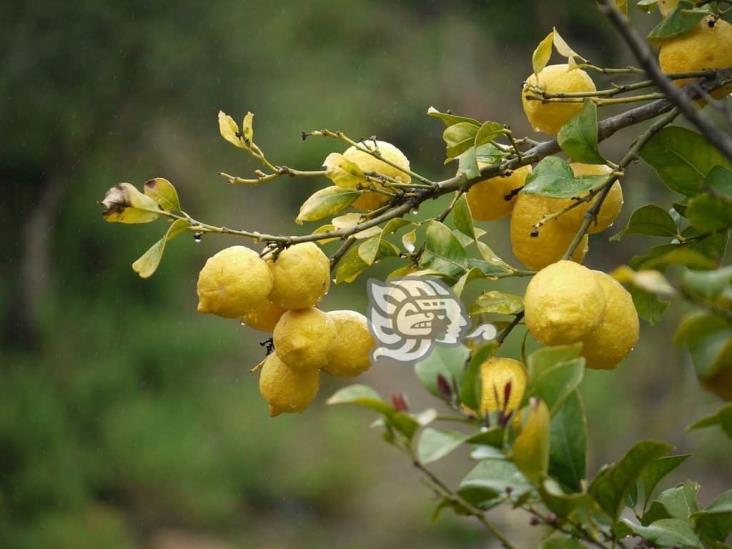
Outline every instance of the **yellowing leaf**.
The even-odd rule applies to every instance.
[[[559,54],[567,59],[571,67],[577,64],[575,58],[585,61],[585,59],[572,49],[554,27],[553,32],[553,40],[554,46]]]
[[[532,57],[532,64],[533,70],[536,75],[543,70],[551,58],[554,35],[554,31],[552,31],[540,42],[534,51]]]
[[[171,212],[176,212],[180,211],[180,204],[177,192],[175,188],[170,181],[164,178],[155,178],[147,181],[144,185],[144,194],[150,197],[158,204],[161,209]]]
[[[253,142],[253,137],[254,133],[253,126],[253,122],[254,114],[251,112],[247,112],[243,119],[242,128],[243,138],[246,144]]]
[[[232,117],[224,113],[223,111],[219,111],[218,116],[219,130],[222,137],[234,145],[240,148],[245,148],[241,133],[237,124]]]
[[[139,191],[130,183],[121,183],[109,189],[100,203],[104,208],[102,215],[107,222],[114,222],[132,224],[150,223],[159,217],[159,208],[155,200]]]
[[[332,186],[320,190],[309,197],[302,205],[299,213],[296,219],[296,223],[301,224],[306,221],[314,221],[330,217],[352,204],[359,196],[361,192],[351,189],[347,189],[337,186]]]
[[[539,484],[546,475],[549,466],[550,434],[550,413],[546,404],[542,400],[532,399],[525,413],[525,418],[521,432],[516,438],[513,445],[513,461],[526,478],[534,484]]]
[[[142,278],[148,278],[157,270],[163,255],[167,241],[174,238],[184,231],[189,225],[188,221],[180,219],[170,225],[164,237],[159,240],[152,246],[139,258],[132,264],[132,269]]]
[[[330,153],[324,161],[322,166],[326,168],[326,175],[336,186],[347,188],[354,188],[360,183],[365,182],[365,175],[358,165],[345,158],[341,153]]]

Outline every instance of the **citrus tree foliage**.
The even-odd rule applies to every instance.
[[[613,547],[639,541],[653,547],[723,547],[732,527],[732,489],[703,506],[697,500],[700,485],[692,481],[664,488],[663,479],[690,456],[675,454],[671,443],[643,439],[594,474],[586,470],[587,421],[579,388],[586,368],[614,369],[637,340],[637,316],[654,325],[674,299],[691,306],[675,332],[674,343],[690,354],[700,387],[732,401],[732,267],[723,264],[732,221],[732,138],[697,111],[705,105],[731,116],[721,99],[732,86],[732,28],[724,19],[728,2],[639,0],[636,7],[662,15],[647,39],[660,49],[659,63],[628,22],[629,2],[598,2],[643,67],[600,68],[574,50],[554,28],[536,47],[522,92],[523,107],[532,125],[552,136],[540,142],[518,135],[500,121],[486,121],[430,107],[426,114],[442,125],[446,159],[457,175],[438,182],[421,175],[396,147],[375,137],[356,141],[343,132],[323,129],[302,133],[303,138],[325,138],[349,146],[344,152],[332,152],[316,170],[301,170],[277,164],[257,145],[253,112],[238,120],[222,112],[217,120],[222,138],[262,163],[250,178],[221,173],[231,185],[260,185],[295,176],[329,181],[303,203],[294,222],[315,225],[306,235],[290,236],[216,226],[191,217],[170,180],[155,177],[141,187],[123,182],[109,189],[102,203],[106,221],[131,224],[166,221],[161,237],[131,265],[142,278],[154,275],[169,241],[183,234],[221,233],[262,243],[260,252],[229,250],[239,264],[214,255],[199,279],[200,310],[243,320],[249,326],[274,332],[274,353],[263,362],[260,388],[273,414],[302,411],[317,394],[319,370],[342,377],[355,377],[370,365],[363,360],[353,369],[341,350],[336,368],[332,341],[325,339],[327,316],[313,308],[334,279],[336,285],[353,282],[383,259],[394,265],[390,278],[408,275],[440,278],[460,297],[466,285],[482,282],[486,289],[467,307],[476,324],[489,320],[500,330],[492,341],[439,347],[415,366],[415,375],[443,409],[411,410],[404,395],[382,396],[364,384],[347,385],[329,398],[328,404],[357,406],[375,413],[384,441],[406,454],[438,498],[435,516],[446,510],[476,518],[506,547],[513,547],[510,537],[486,518],[485,511],[504,505],[529,514],[534,524],[547,526],[543,547]],[[652,245],[605,276],[567,262],[582,261],[596,234],[608,229],[623,204],[621,182],[626,168],[639,159],[651,167],[674,201],[670,209],[648,203],[632,213],[626,226],[614,228],[610,241],[645,237]],[[475,219],[487,221],[511,214],[513,253],[524,265],[497,256]],[[428,466],[466,446],[474,463],[457,486],[448,486]],[[513,328],[525,321],[531,335],[545,345],[527,356],[505,357],[501,347]],[[688,429],[716,429],[732,438],[732,405],[726,404],[713,414],[695,421]],[[610,158],[599,145],[620,129],[636,128],[621,158]],[[340,315],[354,353],[368,350],[358,316]],[[511,277],[531,278],[525,297],[491,288],[492,281]],[[419,214],[423,202],[446,196],[446,209],[432,218]],[[257,292],[257,307],[239,309],[221,295],[233,289],[250,301]],[[599,279],[606,291],[591,323],[580,305],[590,307]],[[607,347],[597,349],[599,322],[608,322]],[[228,269],[242,269],[236,283],[222,282]],[[607,105],[628,106],[621,114],[602,116]],[[617,350],[619,334],[629,336],[624,348]],[[316,267],[286,279],[304,264]],[[307,344],[298,346],[292,333],[297,330]],[[278,371],[283,371],[289,385],[280,388]],[[281,295],[288,284],[296,285],[287,298]],[[312,242],[325,247],[329,259]],[[549,65],[555,55],[562,63]]]

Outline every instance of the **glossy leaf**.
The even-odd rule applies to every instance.
[[[461,345],[455,346],[437,344],[428,356],[415,364],[415,371],[416,375],[422,384],[433,394],[437,396],[442,396],[437,384],[438,375],[442,375],[448,383],[452,383],[453,378],[460,382],[463,371],[463,366],[468,358],[469,352],[467,348]]]
[[[581,111],[562,126],[557,136],[558,143],[564,152],[574,161],[592,164],[604,164],[605,162],[598,150],[598,143],[597,106],[590,99],[586,99]]]
[[[608,176],[591,176],[575,177],[568,162],[558,157],[550,156],[540,161],[527,178],[522,192],[558,198],[568,198],[581,196],[606,181]]]
[[[652,293],[637,287],[632,287],[628,289],[633,299],[634,305],[640,317],[651,325],[655,325],[669,306],[669,302]]]
[[[656,236],[673,237],[677,235],[677,229],[676,224],[669,212],[658,206],[650,204],[637,209],[633,212],[625,228],[610,238],[611,242],[621,240],[626,233]]]
[[[172,183],[166,179],[162,178],[155,178],[147,181],[144,185],[144,194],[153,199],[158,205],[162,209],[166,211],[175,213],[181,210],[179,198],[176,190]]]
[[[153,275],[161,262],[167,241],[171,240],[186,230],[189,226],[188,220],[176,220],[168,229],[163,237],[152,246],[139,258],[132,264],[132,269],[142,278],[148,278]]]
[[[693,10],[693,4],[685,0],[681,0],[668,16],[667,16],[651,30],[647,37],[651,40],[660,41],[679,36],[687,33],[697,26],[701,19],[709,13],[701,10]]]
[[[691,548],[700,547],[701,543],[688,521],[676,519],[660,519],[648,526],[642,526],[624,518],[623,522],[634,534],[652,543],[658,547],[668,547]]]
[[[378,394],[375,390],[365,385],[357,384],[341,388],[327,400],[327,404],[331,405],[342,404],[348,404],[371,409],[386,415],[390,415],[394,413],[393,407],[387,404]]]
[[[688,427],[687,430],[693,430],[711,427],[712,426],[719,426],[725,432],[728,437],[732,438],[732,403],[728,403],[712,414],[704,417],[698,420]]]
[[[587,424],[581,394],[576,390],[569,395],[561,406],[551,418],[549,475],[558,480],[565,486],[575,492],[581,490],[582,484],[586,474],[587,430]]]
[[[437,221],[431,221],[427,226],[425,237],[425,248],[419,263],[421,267],[434,270],[442,273],[449,277],[457,277],[468,268],[468,259],[466,251],[447,226]]]
[[[349,189],[336,186],[331,186],[319,190],[309,197],[302,205],[295,221],[299,224],[308,221],[315,221],[331,217],[352,204],[360,196],[360,192],[354,189]]]
[[[544,368],[537,367],[538,361],[529,361],[529,376],[527,394],[538,397],[545,401],[553,413],[561,406],[566,398],[579,386],[584,374],[584,361],[581,357],[570,360],[560,362]]]
[[[452,217],[455,228],[467,236],[471,239],[475,239],[475,233],[473,223],[473,218],[465,194],[462,194],[458,199],[452,211]]]
[[[460,385],[460,400],[466,406],[474,410],[479,410],[482,397],[482,388],[481,367],[482,363],[495,354],[498,346],[494,341],[483,345],[473,351],[469,361],[465,367]]]
[[[651,463],[644,469],[637,482],[636,490],[632,492],[630,500],[633,505],[637,503],[641,503],[641,508],[645,508],[659,482],[674,470],[689,457],[689,453],[684,455],[665,456],[657,459]]]
[[[694,312],[685,316],[680,324],[674,337],[676,343],[688,347],[697,376],[702,381],[713,382],[716,377],[732,366],[730,359],[732,355],[732,326],[724,319],[711,313],[701,312]]]
[[[492,507],[500,503],[508,488],[511,492],[513,497],[518,498],[533,488],[512,462],[502,459],[485,459],[477,464],[460,483],[458,491],[459,495],[474,505],[484,509]]]
[[[417,456],[420,462],[427,465],[444,457],[465,443],[474,434],[454,431],[442,431],[428,427],[423,430],[417,446]]]
[[[702,510],[691,515],[695,525],[695,529],[703,539],[714,541],[724,541],[732,531],[732,490],[727,490],[715,499],[712,503]]]
[[[472,124],[476,126],[480,126],[480,123],[476,120],[472,118],[441,112],[431,106],[427,111],[427,115],[439,119],[448,127],[458,123],[463,123],[463,122]]]
[[[479,128],[475,135],[474,142],[474,146],[477,147],[489,143],[501,135],[505,134],[506,130],[502,124],[490,121],[486,121]]]

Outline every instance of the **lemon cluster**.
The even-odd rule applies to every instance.
[[[587,367],[597,369],[614,369],[634,347],[639,337],[639,319],[631,296],[614,278],[600,271],[593,271],[572,261],[559,261],[537,272],[527,287],[524,300],[526,325],[534,338],[548,345],[582,343],[581,355],[585,358]]]
[[[260,392],[269,405],[271,416],[303,411],[318,393],[320,369],[341,377],[355,377],[370,368],[370,353],[373,343],[365,317],[355,311],[322,311],[315,307],[327,292],[330,284],[330,264],[326,255],[313,243],[300,243],[283,250],[275,260],[264,260],[255,251],[243,246],[230,247],[210,257],[200,272],[198,282],[199,312],[215,314],[227,318],[240,318],[243,323],[258,330],[273,332],[274,350],[263,363],[259,384]]]

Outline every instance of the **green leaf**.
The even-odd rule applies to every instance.
[[[635,493],[631,493],[631,504],[641,503],[641,507],[645,508],[659,482],[674,470],[689,457],[689,454],[681,455],[665,456],[657,459],[648,465],[643,471],[638,480]]]
[[[712,503],[702,510],[697,512],[692,515],[696,532],[705,540],[718,541],[723,542],[732,531],[732,490],[727,490],[715,499]]]
[[[699,10],[693,10],[693,4],[685,0],[681,0],[671,13],[652,29],[648,36],[651,41],[660,41],[685,34],[695,28],[704,16],[709,13]]]
[[[712,414],[704,417],[698,420],[688,427],[687,430],[694,430],[719,425],[728,437],[732,438],[732,403],[728,403]]]
[[[563,362],[541,369],[535,367],[536,362],[530,362],[527,395],[539,397],[546,402],[553,414],[561,406],[566,398],[579,386],[584,374],[584,359],[577,358],[569,361]]]
[[[315,221],[331,217],[352,204],[361,195],[360,191],[353,189],[344,188],[337,186],[332,186],[319,190],[311,195],[302,205],[295,221],[299,224],[308,221]]]
[[[163,237],[152,246],[139,258],[132,264],[132,268],[142,279],[151,277],[157,269],[161,261],[167,241],[171,240],[183,232],[190,226],[188,220],[179,219],[172,223]]]
[[[534,74],[538,75],[546,66],[550,59],[552,54],[554,32],[552,31],[538,44],[532,55],[532,66]]]
[[[479,128],[475,135],[474,142],[474,147],[480,147],[481,145],[488,144],[501,135],[505,134],[507,131],[502,124],[490,121],[486,121]]]
[[[428,223],[425,236],[425,248],[419,263],[420,267],[440,272],[451,278],[456,278],[468,268],[468,259],[466,251],[448,227],[442,223],[434,220]]]
[[[688,520],[692,514],[698,511],[698,505],[697,498],[700,487],[698,483],[691,481],[687,481],[677,486],[666,490],[663,490],[656,499],[666,510],[670,518]]]
[[[502,292],[495,290],[490,290],[482,293],[476,300],[470,308],[470,315],[491,314],[514,315],[523,309],[523,300],[521,296]]]
[[[569,396],[558,410],[552,417],[550,435],[550,452],[549,475],[555,478],[568,488],[576,492],[581,490],[586,473],[587,425],[581,396],[576,389]]]
[[[610,238],[611,241],[620,241],[626,233],[656,236],[673,237],[677,235],[677,229],[675,221],[667,211],[653,204],[649,204],[638,209],[633,212],[625,228]]]
[[[477,128],[481,124],[476,120],[472,118],[445,113],[439,111],[431,106],[427,111],[427,115],[441,120],[445,125],[447,127],[460,123],[469,123],[475,125]]]
[[[508,488],[511,492],[513,498],[518,498],[533,489],[526,479],[510,461],[499,459],[485,459],[477,464],[459,484],[458,494],[472,504],[484,509],[492,507],[500,503],[505,495]]]
[[[476,238],[473,224],[473,220],[469,205],[465,194],[462,194],[455,204],[452,213],[452,217],[455,228],[473,240]]]
[[[428,427],[423,430],[417,446],[417,454],[418,460],[424,464],[432,463],[444,457],[462,445],[475,434],[453,431],[441,431]]]
[[[144,194],[153,199],[158,205],[162,209],[166,211],[175,213],[181,210],[178,194],[172,183],[166,179],[162,178],[155,178],[147,181],[144,185]]]
[[[721,268],[722,269],[701,271],[688,270],[683,273],[681,283],[683,288],[708,300],[712,300],[730,288],[730,284],[732,281],[732,266]]]
[[[415,374],[422,384],[433,394],[437,396],[441,396],[437,383],[438,375],[442,375],[451,386],[453,378],[459,383],[462,377],[463,367],[468,357],[469,353],[468,349],[461,345],[443,345],[437,344],[426,358],[420,361],[415,364]]]
[[[550,478],[545,480],[540,488],[540,492],[543,503],[560,518],[570,518],[581,511],[583,516],[589,512],[597,510],[597,505],[591,497],[585,492],[565,493],[560,485],[553,479]]]
[[[705,178],[711,169],[716,166],[732,167],[729,161],[701,135],[691,130],[677,126],[670,126],[663,129],[641,149],[640,154],[643,159],[656,170],[662,181],[672,190],[688,196],[693,196],[702,190]]]
[[[541,549],[584,549],[584,545],[574,538],[568,537],[564,535],[555,535],[543,541],[540,546]]]
[[[668,443],[649,440],[636,443],[617,463],[603,467],[589,487],[589,492],[615,524],[630,491],[633,487],[645,468],[655,460],[667,454],[671,448]]]
[[[709,232],[717,231],[732,226],[732,201],[724,200],[707,193],[701,193],[691,199],[686,210],[686,216],[691,224],[700,231]]]
[[[661,299],[658,295],[634,286],[628,289],[633,299],[634,305],[640,317],[645,320],[651,325],[655,325],[668,307],[669,301]]]
[[[453,291],[457,297],[461,297],[463,291],[468,282],[477,279],[482,279],[486,278],[484,272],[479,268],[473,267],[475,268],[471,268],[463,274],[453,286]]]
[[[586,99],[581,111],[562,126],[557,136],[558,143],[564,152],[574,161],[592,164],[604,164],[605,162],[598,150],[597,123],[597,107],[590,99]]]
[[[460,399],[463,404],[474,410],[479,410],[482,397],[482,389],[481,366],[484,362],[494,354],[498,347],[497,342],[489,342],[474,350],[464,370],[460,386]]]
[[[458,156],[458,173],[463,175],[469,179],[474,179],[480,177],[480,171],[476,156],[476,147],[470,147]]]
[[[657,4],[658,0],[638,0],[637,5],[638,8],[648,13],[657,8]]]
[[[694,312],[685,316],[679,325],[674,338],[675,343],[688,347],[697,376],[702,381],[713,382],[716,377],[732,366],[732,326],[724,319],[714,314],[703,312]]]
[[[457,157],[466,150],[474,145],[475,137],[479,127],[471,122],[459,122],[446,128],[443,133],[443,139],[446,145],[446,156],[448,159]]]
[[[589,176],[575,177],[568,162],[558,157],[549,156],[539,162],[527,178],[522,192],[557,198],[568,198],[582,196],[592,189],[607,181],[607,176]]]
[[[159,208],[155,200],[139,191],[131,183],[121,183],[107,190],[104,198],[100,203],[104,209],[102,214],[105,221],[129,224],[140,224],[152,222],[159,217]]]
[[[623,519],[623,523],[635,534],[659,547],[689,547],[693,548],[701,546],[701,542],[695,533],[688,521],[670,518],[671,519],[660,519],[648,526],[638,525],[627,519]]]
[[[370,266],[362,257],[360,248],[366,243],[367,249],[362,253],[368,260],[372,251],[373,242],[369,242],[370,238],[357,245],[351,247],[344,255],[341,259],[336,270],[336,284],[344,282],[349,283],[353,281]],[[391,243],[377,236],[378,244],[378,252],[375,259],[398,256],[400,251]]]
[[[327,404],[331,405],[342,404],[348,404],[371,409],[388,416],[394,414],[394,409],[384,401],[381,398],[375,390],[365,385],[360,384],[356,384],[340,389],[327,400]]]

